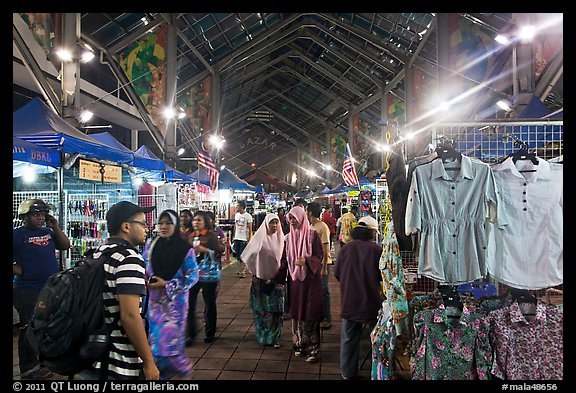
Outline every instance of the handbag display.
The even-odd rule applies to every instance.
[[[213,282],[221,280],[222,271],[220,263],[216,261],[214,257],[215,253],[213,250],[209,250],[209,252],[205,254],[203,259],[198,262],[199,274],[199,282]]]

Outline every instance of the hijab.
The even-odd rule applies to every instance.
[[[186,256],[192,246],[186,241],[181,238],[179,230],[180,226],[178,214],[173,210],[164,210],[160,215],[158,221],[166,217],[174,224],[174,232],[170,238],[159,237],[153,241],[154,246],[151,255],[151,263],[153,274],[160,277],[165,280],[169,280],[173,278],[183,264]]]
[[[267,280],[272,279],[276,274],[279,269],[284,247],[284,235],[280,223],[279,216],[275,213],[270,213],[265,216],[264,222],[257,230],[241,255],[241,260],[246,262],[247,268],[260,279]],[[275,233],[271,234],[269,228],[269,224],[274,219],[279,221],[277,229]]]
[[[312,234],[305,210],[299,206],[295,206],[289,212],[288,217],[293,216],[298,221],[299,225],[297,228],[292,226],[286,240],[286,253],[288,264],[290,276],[303,282],[306,276],[306,268],[295,265],[295,260],[300,257],[310,257],[312,254]]]

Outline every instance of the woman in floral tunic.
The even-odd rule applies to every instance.
[[[189,359],[185,354],[185,332],[188,309],[188,294],[190,289],[198,280],[198,269],[194,250],[191,245],[180,237],[179,232],[178,214],[172,210],[165,210],[160,214],[158,223],[159,235],[156,239],[148,241],[144,249],[143,256],[146,262],[146,276],[148,280],[149,296],[147,315],[149,323],[149,341],[156,365],[160,371],[160,376],[162,380],[175,379],[190,379],[192,372],[192,365]]]
[[[286,280],[287,265],[281,261],[284,249],[284,237],[278,214],[270,213],[265,217],[264,224],[259,227],[241,255],[241,259],[246,262],[247,267],[252,274],[252,283],[250,291],[250,305],[253,310],[257,340],[260,345],[272,345],[278,349],[283,326],[284,294],[284,284]]]

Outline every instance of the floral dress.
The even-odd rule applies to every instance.
[[[372,347],[372,359],[371,380],[388,380],[395,379],[395,370],[394,355],[397,341],[396,336],[396,329],[390,313],[390,307],[384,302],[382,307],[379,312],[377,322],[370,335]]]
[[[414,317],[415,343],[416,352],[410,360],[412,379],[419,380],[459,380],[490,379],[490,373],[492,365],[492,350],[489,340],[489,319],[481,314],[472,311],[464,304],[461,315],[454,317],[442,303],[439,307],[418,312]]]

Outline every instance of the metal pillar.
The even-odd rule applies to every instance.
[[[525,42],[523,41],[516,41],[513,48],[513,70],[514,80],[513,85],[515,89],[514,94],[514,102],[515,110],[518,114],[526,107],[531,99],[535,89],[535,72],[533,44],[532,41]],[[514,18],[518,26],[526,25],[530,25],[534,23],[533,15],[529,13],[516,13]],[[517,67],[519,63],[522,67]]]
[[[355,115],[350,115],[348,118],[348,142],[350,150],[350,153],[353,157],[355,153],[354,150],[354,125],[353,116]]]
[[[297,147],[296,150],[297,157],[296,158],[297,169],[296,171],[297,177],[296,186],[297,190],[300,190],[302,185],[302,178],[301,159],[301,151],[299,147]]]
[[[381,122],[380,129],[381,127],[380,142],[382,146],[385,142],[385,138],[387,126],[388,118],[388,112],[387,95],[384,86],[381,86],[382,93],[381,102]],[[379,154],[380,158],[380,167],[385,170],[385,154]],[[376,160],[375,165],[376,167]]]
[[[134,151],[138,149],[138,130],[131,130],[131,150]]]
[[[72,52],[72,61],[66,62],[62,60],[60,73],[62,90],[61,96],[62,117],[71,124],[76,127],[80,125],[77,119],[81,107],[79,102],[80,92],[80,80],[79,43],[81,38],[80,17],[80,13],[64,13],[62,20],[62,47]]]
[[[177,72],[176,61],[177,57],[176,34],[176,23],[174,15],[170,13],[171,23],[167,25],[167,37],[166,60],[166,107],[175,108],[177,76]],[[173,160],[177,157],[176,152],[176,126],[177,118],[175,117],[166,121],[166,132],[164,140],[165,145],[165,149],[164,153],[166,157]]]

